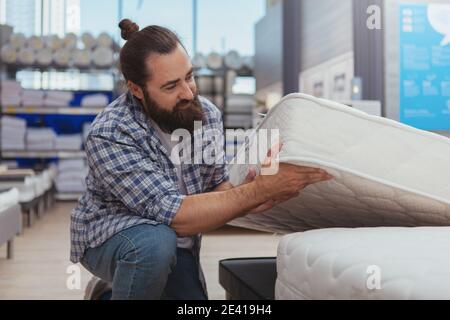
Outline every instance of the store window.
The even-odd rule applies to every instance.
[[[160,25],[168,28],[177,33],[183,43],[188,51],[192,53],[193,26],[193,5],[191,0],[167,0],[163,1],[155,0],[142,0],[140,1],[124,1],[125,7],[124,5],[123,16],[129,18],[138,24],[142,28],[143,28],[149,25]]]
[[[118,7],[118,0],[80,0],[80,33],[88,32],[97,37],[102,32],[106,32],[113,36],[117,35],[117,31]]]
[[[264,16],[266,3],[265,0],[247,0],[243,1],[235,0],[230,0],[226,1],[220,0],[198,0],[198,51],[205,54],[215,51],[221,53],[225,53],[232,49],[236,50],[242,55],[254,55],[254,27],[256,22]]]

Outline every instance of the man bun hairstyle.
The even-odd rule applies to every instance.
[[[146,83],[151,77],[151,72],[146,65],[146,61],[151,54],[157,54],[164,55],[169,54],[175,50],[178,44],[182,45],[181,41],[175,33],[168,29],[160,26],[152,25],[140,30],[137,24],[128,19],[123,19],[119,24],[122,38],[127,41],[122,48],[120,52],[120,69],[126,81],[130,81],[144,89]]]
[[[121,35],[122,39],[127,40],[129,40],[130,36],[134,33],[139,31],[139,26],[135,23],[128,19],[124,19],[119,23],[119,27],[121,30]]]

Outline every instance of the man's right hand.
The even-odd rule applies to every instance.
[[[255,183],[258,185],[258,189],[265,193],[268,197],[278,203],[288,200],[299,195],[300,191],[310,185],[318,182],[327,181],[334,178],[322,169],[300,166],[284,163],[280,163],[276,174],[272,175],[261,175],[255,178]],[[282,145],[275,145],[269,152],[266,160],[264,161],[263,166],[270,167],[273,161],[276,161],[276,158],[282,147]]]

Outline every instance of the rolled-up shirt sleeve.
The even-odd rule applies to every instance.
[[[169,226],[180,207],[185,196],[180,193],[169,176],[161,169],[160,165],[147,154],[137,145],[127,141],[113,141],[105,137],[97,135],[90,135],[86,143],[86,150],[89,166],[98,180],[117,200],[121,202],[129,209],[130,213],[144,217]]]

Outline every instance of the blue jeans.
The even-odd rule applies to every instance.
[[[207,300],[206,296],[199,278],[199,265],[190,250],[176,248],[177,240],[175,231],[166,225],[155,225],[144,224],[131,227],[116,234],[98,247],[87,249],[81,261],[82,265],[93,274],[105,281],[112,283],[112,299],[127,300],[165,299],[176,300]]]

